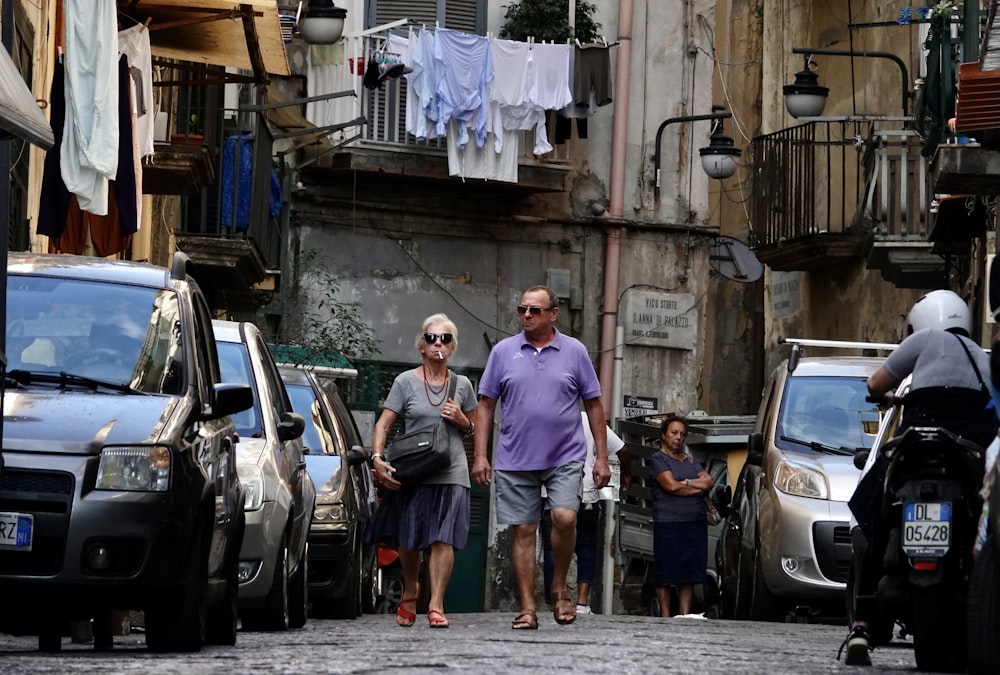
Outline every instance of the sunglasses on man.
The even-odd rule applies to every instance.
[[[547,311],[552,307],[544,308],[536,306],[532,306],[518,305],[517,310],[518,314],[522,316],[529,312],[533,316],[539,316],[542,312]]]
[[[452,342],[454,336],[450,333],[443,333],[439,334],[433,333],[425,333],[423,336],[424,341],[428,344],[434,344],[439,338],[442,344],[448,344]]]

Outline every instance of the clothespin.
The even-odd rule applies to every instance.
[[[143,22],[142,27],[140,30],[140,32],[147,29],[152,20],[152,17],[147,17],[145,21]]]
[[[605,36],[602,35],[601,38],[605,48],[609,47]]]
[[[58,60],[61,64],[63,61],[63,47],[62,45],[58,45],[57,48]]]
[[[582,46],[578,38],[576,38],[575,41],[575,43],[578,48],[582,48]]]

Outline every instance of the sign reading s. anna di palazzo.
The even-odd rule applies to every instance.
[[[697,311],[695,307],[695,297],[690,294],[677,294],[648,291],[630,290],[626,296],[622,314],[626,344],[692,350],[695,345],[697,326]]]

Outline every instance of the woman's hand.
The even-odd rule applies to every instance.
[[[457,403],[450,397],[446,402],[442,409],[441,416],[443,418],[452,424],[460,431],[464,433],[471,427],[471,420],[465,414]]]
[[[401,483],[392,477],[391,473],[395,470],[384,458],[380,453],[373,455],[373,465],[376,475],[376,482],[380,485],[388,489],[397,490],[401,489]]]

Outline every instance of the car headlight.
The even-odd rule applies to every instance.
[[[252,511],[262,508],[264,500],[264,477],[261,468],[255,464],[237,464],[237,473],[240,481],[244,488],[245,494],[244,511]]]
[[[338,522],[344,522],[346,519],[346,510],[344,506],[341,502],[327,504],[317,503],[314,510],[313,523],[314,525]]]
[[[786,462],[781,462],[776,470],[775,486],[783,492],[797,496],[819,499],[828,499],[829,491],[825,476],[821,473]]]
[[[98,469],[95,488],[102,490],[143,491],[163,492],[169,490],[171,457],[169,449],[162,446],[143,447],[121,446],[114,447],[110,446],[102,449]]]

